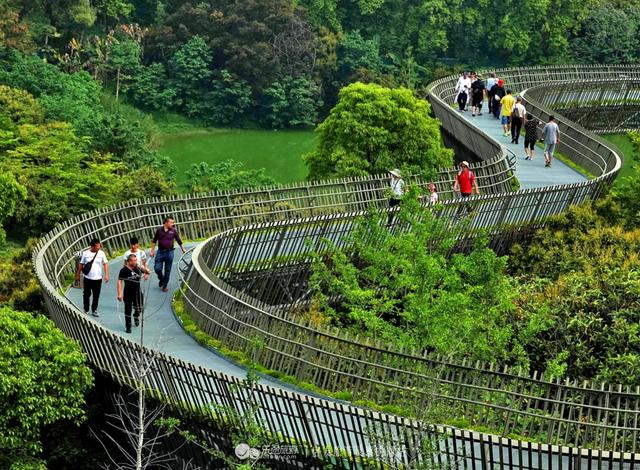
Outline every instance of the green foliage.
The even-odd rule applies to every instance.
[[[0,412],[0,446],[3,450],[0,459],[0,465],[4,468],[44,468],[44,463],[38,460],[42,445],[40,436],[43,426],[62,420],[71,420],[77,424],[84,419],[84,395],[93,383],[92,375],[78,344],[69,339],[49,320],[42,316],[33,316],[28,313],[15,311],[5,307],[0,309],[0,402],[5,403]]]
[[[5,305],[17,310],[42,313],[45,313],[44,300],[41,293],[40,286],[35,277],[31,256],[37,242],[37,239],[29,239],[24,247],[14,251],[5,256],[0,257],[0,305]]]
[[[288,76],[279,81],[274,83],[264,91],[263,105],[266,110],[264,119],[272,128],[281,128],[286,127],[290,128],[309,127],[314,126],[317,120],[318,108],[322,106],[319,96],[320,91],[317,85],[303,77],[297,78]]]
[[[222,125],[238,124],[246,114],[252,102],[251,91],[246,82],[235,77],[228,71],[224,69],[215,74],[214,78],[209,86],[209,90],[204,92],[199,101],[191,101],[186,104],[187,113],[194,117],[203,119],[205,122]]]
[[[26,189],[27,195],[26,203],[17,206],[13,218],[17,225],[27,233],[37,235],[76,214],[99,207],[115,203],[117,199],[111,191],[110,185],[117,167],[106,157],[96,154],[87,153],[85,140],[76,136],[69,124],[63,123],[52,123],[42,125],[24,124],[4,134],[11,136],[11,142],[6,142],[0,149],[4,156],[0,162],[0,171],[5,172],[13,172],[18,183]]]
[[[328,244],[328,255],[317,254],[310,283],[315,291],[315,301],[335,323],[397,347],[409,347],[478,360],[522,365],[526,360],[518,344],[512,319],[516,287],[506,274],[506,261],[486,247],[486,239],[480,237],[469,255],[456,254],[448,256],[455,243],[455,235],[442,220],[434,218],[430,210],[413,201],[416,193],[408,193],[397,217],[400,233],[391,233],[385,224],[386,216],[372,212],[359,222],[347,249],[339,249]],[[340,299],[336,307],[331,302],[336,298]]]
[[[432,177],[436,169],[453,164],[452,151],[444,147],[441,139],[438,121],[430,116],[430,107],[427,101],[416,99],[408,89],[389,89],[373,84],[355,83],[341,90],[339,101],[325,121],[318,126],[319,142],[317,149],[304,157],[309,170],[309,180],[321,179],[330,177],[357,176],[384,173],[399,166],[411,173],[420,173],[426,178]]]
[[[515,246],[510,257],[510,268],[527,287],[521,291],[518,307],[519,315],[528,323],[521,340],[537,370],[547,369],[548,375],[581,379],[594,379],[637,386],[640,382],[635,366],[640,360],[640,334],[638,313],[640,308],[640,229],[626,230],[616,223],[624,213],[610,198],[593,206],[589,204],[572,208],[566,213],[554,219],[543,229],[539,230],[527,247]]]
[[[31,94],[26,91],[13,88],[4,85],[0,85],[0,114],[7,117],[13,124],[34,123],[41,123],[44,119],[43,113],[39,103]]]
[[[170,62],[170,70],[177,84],[180,98],[184,100],[196,99],[198,91],[205,85],[205,81],[210,78],[212,73],[209,68],[212,58],[212,54],[211,50],[202,37],[197,35],[193,37],[174,54]]]
[[[622,224],[628,228],[640,228],[640,199],[638,196],[640,193],[640,165],[637,164],[640,154],[640,132],[632,132],[628,134],[633,144],[635,152],[634,157],[634,164],[631,175],[620,180],[613,191],[612,199],[618,206]]]
[[[0,247],[2,247],[6,240],[6,234],[2,224],[15,213],[17,206],[25,201],[27,197],[27,191],[25,187],[19,183],[11,172],[0,173],[0,194],[2,194],[2,198],[0,200]]]
[[[193,164],[187,173],[187,187],[190,192],[197,192],[220,191],[232,189],[248,188],[262,186],[272,185],[276,182],[265,173],[265,169],[255,170],[244,170],[242,163],[231,160],[228,160],[223,162],[211,165],[204,162],[197,164]]]
[[[153,110],[166,110],[172,107],[176,96],[177,91],[169,81],[163,64],[159,63],[155,63],[148,66],[141,66],[135,75],[131,84],[128,88],[128,95],[133,102],[144,109]]]
[[[609,5],[603,5],[591,11],[582,26],[582,31],[571,43],[573,53],[577,59],[584,63],[609,63],[618,64],[631,63],[637,60],[640,49],[638,38],[640,31],[640,12],[632,9],[624,10],[613,8]]]

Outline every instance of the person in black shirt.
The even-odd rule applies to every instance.
[[[472,106],[472,116],[478,115],[482,115],[482,107],[484,99],[485,89],[485,85],[482,79],[478,77],[476,73],[472,72],[471,94]]]
[[[118,301],[124,302],[125,324],[127,334],[131,332],[131,320],[132,308],[134,312],[135,327],[139,325],[140,317],[143,305],[142,298],[141,283],[142,279],[148,279],[148,273],[144,273],[137,265],[137,258],[135,254],[130,254],[126,261],[125,266],[120,270],[116,288]]]

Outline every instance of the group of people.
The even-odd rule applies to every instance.
[[[486,97],[489,111],[495,118],[500,120],[505,136],[511,136],[511,143],[518,144],[522,128],[525,130],[524,150],[526,160],[533,160],[535,145],[538,140],[538,122],[526,109],[522,97],[518,96],[514,97],[511,89],[506,88],[503,80],[497,78],[494,72],[490,73],[486,83],[474,72],[462,72],[455,86],[456,102],[461,112],[465,112],[470,98],[472,109],[472,116],[482,115],[482,106]],[[543,128],[541,139],[544,143],[545,167],[551,167],[554,151],[560,137],[560,131],[553,115]]]
[[[474,192],[478,195],[480,194],[479,189],[475,175],[469,168],[469,163],[463,160],[460,164],[460,170],[456,175],[454,181],[453,190],[459,193],[462,198],[469,198]],[[401,203],[404,192],[404,182],[399,169],[389,170],[390,178],[390,184],[391,196],[389,200],[389,207],[395,207]],[[431,181],[427,186],[429,193],[429,203],[436,204],[439,199],[436,185]],[[389,226],[393,219],[393,214],[390,212],[388,223]],[[420,201],[424,199],[424,196],[419,196]]]
[[[123,265],[118,274],[116,289],[116,299],[124,304],[125,331],[131,334],[132,320],[132,312],[135,326],[139,326],[142,317],[143,305],[143,295],[141,287],[141,283],[149,278],[151,271],[148,266],[148,260],[145,251],[140,248],[139,240],[133,236],[130,240],[130,248],[123,256]],[[99,317],[98,306],[103,281],[109,283],[109,264],[100,241],[94,238],[90,243],[90,248],[82,253],[78,265],[75,276],[77,282],[83,275],[83,308],[86,315],[90,313],[95,317]],[[150,257],[154,259],[154,270],[158,278],[158,286],[164,293],[168,292],[168,286],[173,260],[175,246],[176,242],[184,254],[186,252],[176,227],[175,222],[171,217],[166,217],[162,225],[155,232],[151,242]]]

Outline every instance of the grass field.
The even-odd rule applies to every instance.
[[[176,165],[178,173],[175,178],[179,184],[186,180],[186,172],[192,164],[201,162],[215,163],[230,159],[242,162],[246,169],[266,168],[266,173],[280,183],[298,182],[305,179],[307,172],[302,156],[313,149],[315,145],[315,134],[311,131],[286,131],[235,129],[223,129],[203,128],[181,119],[164,116],[157,120],[161,133],[155,140],[155,147],[163,154],[172,158]]]
[[[630,175],[632,170],[633,158],[634,150],[631,139],[625,134],[608,134],[601,136],[606,140],[614,144],[623,154],[623,166],[617,179]]]

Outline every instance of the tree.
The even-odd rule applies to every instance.
[[[6,240],[6,232],[2,224],[14,214],[18,205],[24,203],[27,197],[27,192],[25,187],[18,182],[13,174],[9,172],[0,173],[0,194],[2,194],[2,198],[0,200],[0,247],[2,247]]]
[[[329,177],[358,176],[384,173],[393,168],[401,167],[411,172],[417,172],[428,178],[433,176],[437,168],[451,165],[453,161],[453,151],[444,147],[441,139],[438,121],[430,116],[430,107],[427,101],[416,99],[407,88],[389,89],[373,84],[355,83],[341,90],[338,104],[333,108],[325,121],[318,126],[319,142],[317,149],[304,157],[309,169],[309,179],[315,180]]]
[[[415,189],[406,196],[396,217],[398,230],[390,231],[386,224],[387,214],[372,211],[357,223],[355,230],[343,249],[327,243],[325,250],[315,255],[310,283],[314,291],[314,302],[334,324],[398,347],[412,347],[448,355],[505,364],[526,364],[526,358],[517,341],[516,331],[512,324],[513,304],[517,289],[506,273],[506,258],[498,256],[486,246],[487,239],[479,236],[470,254],[450,254],[456,242],[457,231],[452,229],[441,219],[434,217],[430,209],[418,204]]]
[[[116,100],[118,100],[120,91],[121,81],[122,78],[129,78],[129,75],[137,71],[140,64],[140,47],[138,43],[128,38],[124,38],[112,43],[107,63],[110,69],[116,73],[116,88],[115,92]]]
[[[263,102],[262,104],[265,109],[264,121],[273,128],[295,127],[309,127],[314,126],[317,120],[318,108],[323,105],[319,98],[320,90],[316,84],[302,77],[298,78],[287,76],[276,82],[264,90]]]
[[[613,8],[609,5],[604,5],[592,11],[584,21],[579,35],[571,41],[573,54],[581,62],[590,64],[597,63],[612,63],[617,64],[634,62],[638,59],[639,45],[638,37],[640,25],[640,16],[628,14],[623,10]]]
[[[118,166],[110,162],[108,157],[93,153],[87,154],[85,140],[76,136],[68,123],[52,123],[39,126],[31,124],[20,125],[13,135],[12,146],[6,150],[0,162],[0,172],[13,172],[19,184],[27,190],[27,202],[18,206],[12,219],[16,228],[30,234],[37,235],[76,214],[118,202],[117,196],[112,192],[111,186],[118,176],[114,176]]]
[[[19,4],[14,0],[0,0],[0,45],[9,48],[14,48],[24,52],[31,52],[35,48],[28,25],[21,16]]]
[[[239,124],[245,116],[252,102],[251,89],[245,81],[233,75],[229,71],[222,69],[214,74],[213,80],[208,85],[199,98],[195,98],[184,104],[189,115],[202,119],[206,122],[221,125]]]
[[[41,433],[43,426],[62,420],[70,420],[79,424],[84,418],[84,394],[93,385],[92,375],[78,344],[68,338],[49,320],[42,316],[33,316],[28,313],[15,311],[6,307],[0,309],[0,401],[6,405],[0,408],[0,465],[4,468],[44,468],[44,464],[38,457],[42,450]]]
[[[133,80],[128,89],[128,96],[136,105],[149,110],[165,110],[169,109],[173,106],[176,94],[176,90],[173,85],[169,82],[164,65],[160,63],[154,63],[148,66],[141,66],[138,71],[132,78]]]

